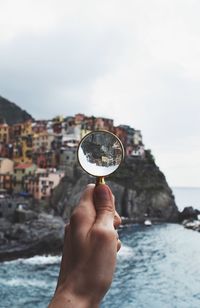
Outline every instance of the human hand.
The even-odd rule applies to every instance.
[[[111,285],[116,263],[116,255],[121,245],[115,228],[122,222],[119,216],[115,211],[114,198],[111,191],[107,185],[101,184],[97,186],[89,184],[83,193],[78,205],[71,216],[70,223],[66,228],[63,253],[61,264],[60,273],[55,294],[48,308],[74,307],[79,308],[98,307],[101,300]]]

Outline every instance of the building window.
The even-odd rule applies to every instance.
[[[12,208],[12,203],[9,203],[8,206],[8,208]]]

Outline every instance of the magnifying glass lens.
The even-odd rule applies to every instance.
[[[103,177],[107,176],[117,170],[123,159],[124,155],[124,151],[123,146],[121,142],[117,136],[107,131],[96,131],[88,134],[82,139],[79,145],[78,150],[78,159],[81,166],[85,171],[91,175],[98,177]]]

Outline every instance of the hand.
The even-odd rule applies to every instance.
[[[98,307],[101,300],[111,285],[116,263],[116,255],[121,245],[115,228],[122,222],[119,216],[115,211],[114,198],[111,191],[107,185],[101,184],[97,186],[89,184],[83,193],[78,205],[71,216],[70,223],[66,228],[63,254],[62,258],[59,278],[55,294],[48,308],[74,307],[79,308]]]

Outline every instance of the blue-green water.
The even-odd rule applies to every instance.
[[[135,307],[140,308],[146,307],[155,308],[200,308],[200,233],[184,229],[182,226],[173,224],[164,224],[150,227],[138,226],[127,226],[119,230],[120,237],[122,241],[123,245],[119,254],[116,271],[112,286],[102,303],[101,307],[106,308],[122,307],[123,308]],[[40,257],[38,256],[30,259],[7,262],[0,264],[0,308],[15,307],[38,308],[47,307],[54,290],[59,269],[60,258],[51,256],[47,257]]]

